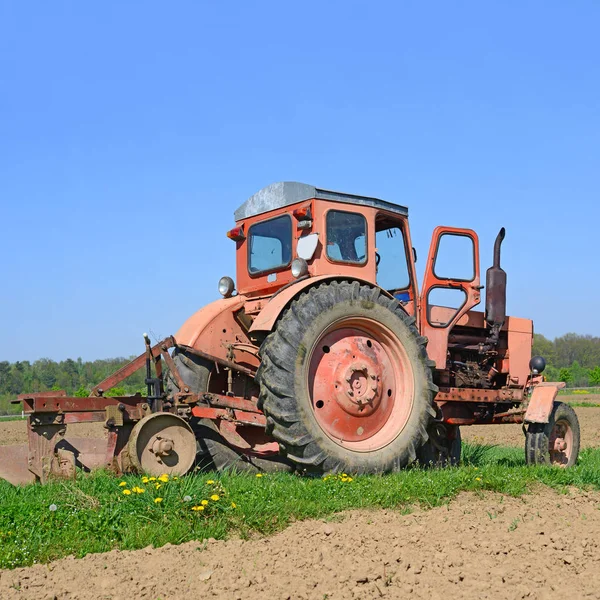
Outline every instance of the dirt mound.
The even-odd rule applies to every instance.
[[[0,597],[4,599],[122,599],[139,598],[173,600],[186,598],[303,599],[401,598],[444,599],[448,597],[510,599],[564,598],[566,589],[571,598],[597,598],[600,587],[600,494],[574,491],[569,497],[544,488],[537,494],[515,499],[489,493],[480,497],[466,493],[447,506],[405,515],[393,511],[349,512],[329,522],[315,521],[298,522],[274,537],[249,540],[212,541],[131,552],[115,551],[78,560],[67,558],[50,565],[0,572]]]

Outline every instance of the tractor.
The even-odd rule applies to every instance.
[[[226,235],[236,247],[236,277],[223,276],[217,285],[221,298],[193,314],[175,334],[153,345],[145,334],[145,352],[95,387],[88,398],[68,397],[65,392],[41,392],[18,396],[27,420],[29,444],[2,448],[0,475],[15,483],[74,476],[77,468],[180,475],[201,467],[247,471],[293,471],[304,474],[393,472],[416,461],[424,466],[457,465],[461,454],[460,427],[476,424],[523,423],[527,463],[568,467],[576,463],[579,450],[579,424],[573,408],[555,400],[563,384],[544,381],[544,358],[532,357],[533,321],[506,315],[506,274],[499,265],[504,227],[495,241],[492,266],[487,270],[485,311],[475,311],[482,293],[478,236],[473,230],[440,226],[434,230],[420,289],[416,277],[417,254],[411,243],[407,207],[370,197],[329,191],[298,182],[274,183],[251,196],[235,213],[235,226]],[[147,396],[110,397],[104,393],[140,368],[146,368]],[[106,440],[77,439],[68,434],[69,423],[104,422]]]

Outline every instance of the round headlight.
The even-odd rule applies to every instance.
[[[296,278],[302,277],[308,274],[308,266],[307,261],[301,258],[297,258],[292,261],[291,268],[292,275]]]
[[[232,278],[227,276],[223,276],[219,281],[218,288],[220,294],[226,298],[231,297],[235,289],[235,284]]]

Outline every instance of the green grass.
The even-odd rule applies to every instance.
[[[340,511],[352,509],[392,508],[407,511],[414,505],[433,507],[447,502],[460,492],[489,490],[517,496],[529,492],[542,483],[563,491],[569,486],[600,489],[600,448],[582,451],[578,465],[570,470],[525,466],[522,449],[464,444],[462,467],[437,470],[410,469],[388,476],[331,477],[327,479],[305,478],[283,474],[258,477],[232,474],[190,476],[162,484],[160,489],[155,488],[156,482],[143,483],[140,476],[115,477],[103,472],[82,476],[75,482],[55,482],[45,486],[33,485],[16,488],[0,480],[0,568],[10,568],[44,562],[71,554],[80,557],[88,553],[106,551],[114,548],[131,549],[212,538],[223,539],[232,534],[247,537],[253,533],[270,534],[281,529],[294,520],[313,518],[328,518]],[[144,489],[144,493],[124,495],[122,490],[137,487]],[[209,501],[204,511],[191,509],[200,505],[203,499]],[[220,496],[217,501],[209,499],[214,494]],[[162,502],[154,503],[156,497],[162,498]],[[118,486],[124,480],[127,487]]]
[[[0,423],[12,421],[20,421],[24,420],[22,416],[18,415],[19,416],[1,416],[0,419]]]
[[[566,400],[566,403],[572,407],[577,408],[575,407],[580,407],[595,408],[600,407],[600,403],[589,402],[581,401],[574,401]]]

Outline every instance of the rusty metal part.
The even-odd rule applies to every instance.
[[[533,389],[527,408],[524,419],[528,423],[548,423],[558,391],[567,385],[563,382],[554,383],[552,382],[544,382],[536,385]]]
[[[200,419],[204,418],[214,420],[221,419],[237,423],[237,424],[264,427],[266,426],[266,419],[262,413],[246,412],[247,411],[207,407],[209,406],[194,406],[191,411],[193,416]]]
[[[134,426],[129,439],[126,452],[132,465],[137,471],[156,476],[163,474],[172,475],[183,475],[189,471],[193,464],[196,454],[196,438],[191,428],[185,420],[175,415],[168,413],[155,413],[145,417]]]
[[[183,344],[179,344],[178,347],[188,352],[206,360],[234,370],[245,374],[253,378],[257,374],[255,370],[248,368],[226,359],[220,358]]]
[[[175,345],[174,338],[171,336],[153,346],[111,375],[103,380],[92,389],[90,396],[100,396],[106,391],[114,387],[128,377],[144,366],[149,354],[156,361],[161,355],[161,350],[165,351]]]
[[[435,398],[436,402],[474,402],[478,403],[521,402],[524,398],[524,390],[521,388],[484,389],[470,388],[445,388],[441,387]]]
[[[23,395],[23,412],[27,415],[35,415],[52,414],[61,415],[65,424],[69,423],[92,422],[105,421],[107,417],[107,408],[112,406],[121,411],[126,420],[138,420],[142,418],[147,410],[147,406],[145,398],[141,396],[105,397],[89,397],[85,398],[60,396],[56,397],[31,397],[31,395]]]

